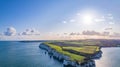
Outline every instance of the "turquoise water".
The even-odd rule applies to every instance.
[[[63,67],[62,63],[59,62],[51,58],[50,58],[48,54],[45,54],[45,51],[40,49],[39,46],[39,44],[42,42],[33,42],[35,43],[31,42],[27,43],[21,42],[0,42],[0,67]],[[102,48],[103,54],[101,58],[94,63],[96,63],[96,67],[120,67],[120,48]]]
[[[47,55],[49,54],[45,54],[44,50],[39,49],[39,46],[40,42],[33,43],[29,43],[15,42],[0,42],[0,67],[62,67],[62,64],[57,61],[53,59],[49,59],[51,58]]]

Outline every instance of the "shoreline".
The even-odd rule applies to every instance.
[[[93,58],[87,59],[80,63],[80,62],[75,61],[71,61],[70,59],[71,58],[58,52],[47,45],[43,43],[42,42],[39,46],[39,48],[43,49],[47,51],[49,55],[61,62],[62,62],[63,66],[66,67],[95,67],[95,60],[94,62],[95,58]],[[100,53],[97,53],[97,55],[96,53],[94,57],[100,57],[100,54],[99,56]]]

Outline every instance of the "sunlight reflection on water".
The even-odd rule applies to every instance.
[[[112,48],[102,48],[102,52],[103,52],[102,56],[99,60],[95,60],[96,66],[97,67],[120,67],[120,62],[119,64],[120,60],[120,48],[114,48],[116,47]]]

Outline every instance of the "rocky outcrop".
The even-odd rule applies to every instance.
[[[80,62],[70,60],[70,57],[69,57],[58,52],[47,45],[43,43],[39,45],[39,48],[46,50],[51,56],[54,56],[52,57],[57,59],[57,60],[62,62],[64,67],[95,67],[95,63],[94,60],[86,60],[82,63],[78,63]]]
[[[102,51],[99,51],[95,53],[91,58],[92,59],[100,59],[102,56]]]

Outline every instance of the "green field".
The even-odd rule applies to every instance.
[[[69,57],[70,57],[71,60],[76,61],[83,62],[85,58],[86,57],[78,55],[65,51],[63,51],[61,47],[54,44],[52,44],[47,42],[43,43],[45,44],[56,50],[58,52]]]
[[[92,45],[101,44],[98,40],[98,42],[86,41],[79,42],[75,41],[77,42],[73,42],[67,41],[69,42],[65,42],[63,43],[70,44],[81,45],[81,46],[86,45]]]
[[[79,42],[69,42],[69,41],[52,41],[52,42],[44,42],[44,44],[48,45],[50,47],[53,49],[62,54],[67,56],[70,57],[70,60],[79,61],[79,62],[83,62],[85,58],[88,58],[86,56],[82,56],[83,55],[75,54],[75,53],[71,53],[72,52],[66,51],[66,50],[72,50],[72,51],[80,52],[80,53],[84,53],[84,54],[93,54],[97,52],[100,51],[99,46],[86,46],[85,45],[83,46],[83,45],[79,44]],[[72,45],[76,45],[77,44],[77,45],[80,45],[79,47],[74,47]],[[65,46],[66,43],[69,44],[67,47]],[[62,44],[62,46],[57,44]],[[73,44],[71,45],[71,44]],[[70,45],[70,46],[69,46]]]
[[[84,46],[80,47],[63,47],[63,49],[66,49],[75,51],[87,54],[93,54],[97,52],[98,50],[99,52],[99,47],[97,46]]]

